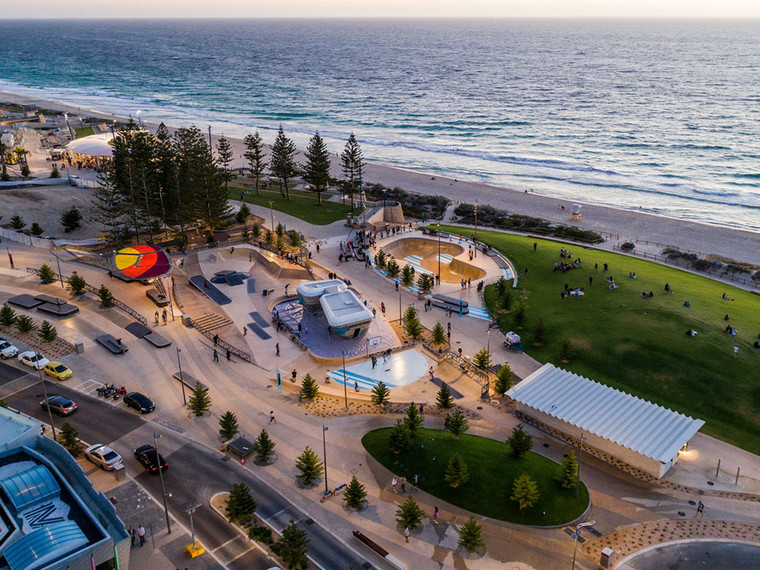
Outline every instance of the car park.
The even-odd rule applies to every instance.
[[[135,457],[142,464],[146,471],[155,473],[159,470],[164,471],[168,468],[168,464],[162,456],[157,451],[152,445],[144,445],[134,450]]]
[[[62,396],[52,396],[40,402],[41,408],[46,411],[48,408],[53,412],[61,416],[66,416],[77,410],[77,405],[74,401]]]
[[[100,467],[104,470],[113,470],[114,468],[122,463],[122,457],[107,445],[103,444],[96,444],[89,447],[85,450],[85,457],[92,462]]]
[[[58,379],[59,380],[65,380],[71,377],[73,374],[72,370],[68,366],[56,361],[52,361],[44,366],[44,372],[48,375]]]
[[[39,370],[45,367],[50,361],[41,354],[33,351],[27,351],[18,355],[19,361],[23,364]]]
[[[0,356],[4,359],[10,358],[14,357],[18,355],[18,350],[15,346],[5,339],[0,338]]]
[[[155,403],[146,396],[138,392],[130,392],[124,396],[124,403],[129,407],[131,407],[137,410],[142,414],[149,413],[155,409]]]

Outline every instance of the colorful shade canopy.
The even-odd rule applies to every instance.
[[[170,272],[172,267],[170,257],[162,248],[152,245],[137,245],[122,249],[115,254],[114,259],[114,264],[116,268],[125,278],[133,280],[147,280],[162,276]]]

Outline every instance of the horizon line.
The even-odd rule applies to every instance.
[[[4,21],[91,21],[122,20],[145,21],[184,21],[213,20],[217,21],[228,20],[376,20],[445,20],[453,21],[468,20],[542,20],[546,21],[555,20],[613,20],[617,21],[654,20],[668,21],[687,20],[697,21],[732,20],[751,21],[760,20],[760,15],[742,16],[736,15],[716,16],[664,15],[643,14],[639,15],[602,15],[596,16],[590,15],[542,16],[538,15],[524,16],[438,16],[433,15],[417,16],[333,16],[284,16],[280,15],[266,16],[172,16],[147,17],[133,16],[63,16],[41,17],[19,16],[5,16]]]

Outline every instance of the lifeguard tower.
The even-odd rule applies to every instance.
[[[573,204],[571,207],[571,220],[576,221],[582,221],[583,219],[581,215],[581,208],[582,206],[578,204]]]

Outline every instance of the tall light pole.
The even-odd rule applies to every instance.
[[[51,427],[54,441],[57,440],[55,428],[53,420],[52,412],[48,400],[48,394],[47,394],[45,381],[42,375],[42,371],[41,367],[37,367],[38,371],[43,390],[43,392],[49,417]]]
[[[62,273],[60,264],[60,260],[58,256],[54,253],[53,253],[51,249],[51,254],[56,258],[57,262],[58,272],[61,285],[62,289],[65,289]]]
[[[273,201],[269,201],[270,212],[271,218],[271,229],[273,233],[275,229],[274,225],[273,210]]]
[[[440,223],[437,224],[438,244],[438,275],[437,275],[439,283],[440,283],[441,275],[441,246],[440,237],[441,239],[440,230]]]
[[[168,534],[171,534],[171,529],[167,503],[166,498],[166,494],[162,472],[162,466],[160,462],[160,457],[158,445],[158,441],[163,435],[154,433],[154,446],[156,453],[156,459],[158,464],[158,468],[161,486],[163,502],[165,513]]]
[[[329,429],[323,423],[322,429],[323,427],[323,457],[324,469],[325,491],[326,494],[329,491],[328,486],[327,463],[326,448],[326,443],[325,432]]]
[[[177,347],[176,352],[177,350],[177,359],[178,363],[180,380],[181,384],[184,406],[187,406],[187,403],[185,389],[185,385],[181,367],[181,361],[180,356],[181,352],[181,348]]]
[[[579,448],[578,462],[576,478],[576,491],[575,495],[577,499],[579,494],[579,489],[581,468],[582,446],[583,440],[587,440],[589,438],[581,433],[579,443],[578,450]]]
[[[344,383],[343,381],[344,387],[344,391],[345,405],[346,409],[348,408],[347,393],[346,375],[345,358],[345,351],[342,352],[343,375]]]
[[[575,566],[576,555],[577,545],[578,540],[577,539],[580,533],[580,529],[583,527],[591,526],[595,524],[595,520],[582,523],[579,523],[576,528],[575,536],[574,541],[574,549],[573,556],[572,569],[574,570]]]
[[[478,236],[477,232],[478,224],[478,218],[477,214],[478,204],[476,199],[474,210],[475,220],[475,236],[474,253],[474,257],[477,257],[477,246]]]

